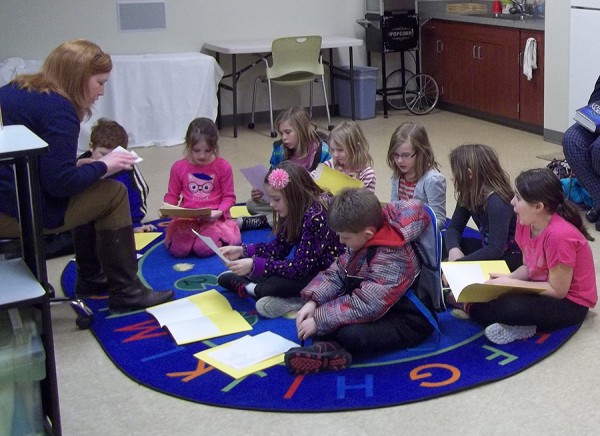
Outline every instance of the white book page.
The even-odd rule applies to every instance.
[[[192,229],[192,232],[206,244],[221,260],[226,266],[230,263],[229,259],[226,258],[221,252],[212,239],[213,238],[207,237],[197,232],[196,230]]]
[[[265,332],[253,337],[247,336],[232,342],[230,346],[224,347],[209,353],[211,357],[237,370],[241,370],[283,353],[293,347],[297,347],[297,344],[269,331]]]
[[[442,270],[447,281],[456,299],[467,285],[475,283],[484,283],[486,279],[480,267],[477,263],[449,262],[442,264]]]
[[[202,311],[199,306],[188,299],[184,298],[167,303],[148,308],[145,310],[154,316],[162,327],[162,326],[204,316]]]
[[[174,323],[167,325],[169,331],[177,344],[183,344],[217,336],[221,335],[221,330],[217,327],[213,321],[206,317],[203,317]]]

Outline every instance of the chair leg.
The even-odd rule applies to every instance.
[[[326,111],[328,122],[328,130],[332,130],[334,126],[331,123],[331,121],[329,107],[325,82],[324,76],[321,76],[321,81],[323,89],[325,104]]]
[[[311,120],[313,117],[313,81],[310,82],[309,101],[309,113]]]
[[[272,95],[271,82],[268,78],[267,81],[268,81],[269,101],[270,121],[271,130],[270,134],[272,138],[276,138],[277,134],[274,129],[273,114],[272,99]]]
[[[249,129],[254,129],[255,125],[255,111],[256,99],[257,87],[258,83],[263,81],[263,77],[259,76],[254,80],[253,96],[252,103],[251,120],[248,126]]]

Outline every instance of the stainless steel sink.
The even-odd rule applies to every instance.
[[[484,14],[468,14],[468,16],[475,17],[491,19],[502,20],[516,21],[527,20],[537,20],[542,18],[540,17],[528,16],[517,14],[495,14],[488,13]]]

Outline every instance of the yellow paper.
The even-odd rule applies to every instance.
[[[283,363],[284,359],[284,354],[278,355],[244,369],[240,370],[236,369],[217,360],[211,357],[210,353],[219,349],[230,346],[232,343],[230,342],[225,344],[205,350],[194,355],[198,359],[203,361],[236,379],[244,377],[270,367]]]
[[[136,250],[138,251],[144,248],[162,234],[161,232],[142,232],[138,233],[134,233],[135,243]]]
[[[319,164],[314,172],[314,180],[321,188],[330,192],[334,195],[337,195],[343,188],[359,188],[364,187],[363,182],[327,166],[323,164]]]
[[[470,303],[478,303],[491,301],[507,293],[540,293],[544,289],[491,284],[483,283],[490,279],[490,273],[510,274],[510,270],[504,260],[496,260],[494,261],[486,261],[442,262],[441,267],[447,281],[457,302]]]
[[[232,218],[235,218],[247,216],[251,216],[251,215],[246,206],[240,206],[242,205],[238,206],[235,206],[231,207],[230,212]]]

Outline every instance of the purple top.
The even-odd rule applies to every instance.
[[[251,279],[272,276],[280,276],[286,278],[300,278],[315,274],[320,271],[329,267],[338,256],[344,252],[344,245],[340,243],[337,234],[327,225],[327,212],[320,203],[316,202],[305,212],[300,236],[296,240],[291,242],[287,241],[283,231],[278,232],[271,242],[243,245],[245,255],[254,259],[253,269],[250,275]],[[293,257],[287,257],[295,247]]]

